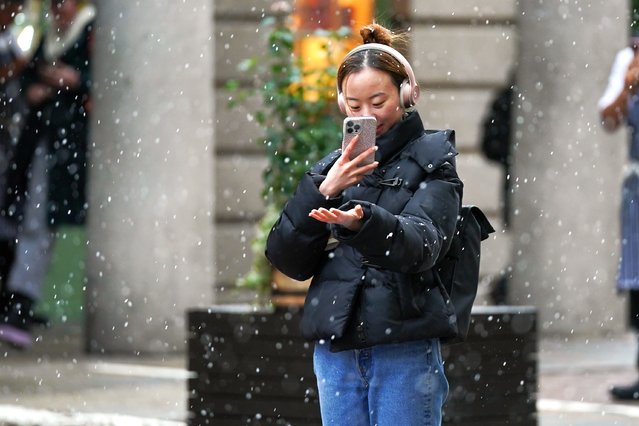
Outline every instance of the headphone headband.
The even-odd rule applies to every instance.
[[[413,71],[407,59],[397,50],[387,45],[379,43],[366,43],[353,48],[344,58],[342,63],[351,56],[361,51],[368,50],[376,50],[384,52],[390,55],[403,65],[408,77],[400,86],[400,100],[404,108],[408,108],[415,105],[419,97],[420,93],[419,86],[417,82]],[[346,107],[340,87],[338,87],[338,103],[341,110],[346,114]]]

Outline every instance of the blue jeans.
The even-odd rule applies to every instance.
[[[438,338],[395,344],[385,344],[359,350],[350,350],[333,353],[329,351],[329,343],[316,342],[314,353],[314,369],[318,385],[322,421],[323,425],[376,426],[393,426],[397,425],[416,426],[433,426],[441,424],[441,409],[448,392],[448,383],[444,373],[440,347]]]

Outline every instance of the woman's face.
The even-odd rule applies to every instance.
[[[347,108],[347,116],[374,116],[377,121],[377,136],[384,134],[394,125],[401,120],[404,110],[400,105],[399,92],[390,75],[383,71],[373,68],[364,68],[360,71],[347,75],[342,84],[342,90]]]

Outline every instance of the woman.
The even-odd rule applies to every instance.
[[[456,325],[451,309],[433,266],[448,247],[461,205],[462,186],[455,169],[454,131],[425,131],[418,112],[411,109],[420,93],[411,66],[400,53],[390,47],[397,37],[380,25],[371,25],[361,30],[364,43],[346,55],[338,71],[337,82],[339,107],[349,116],[372,116],[377,119],[376,146],[350,159],[357,138],[339,155],[334,153],[321,161],[303,177],[296,192],[287,203],[267,242],[267,256],[276,268],[296,279],[313,278],[305,303],[302,325],[303,337],[315,341],[314,366],[318,384],[323,424],[369,425],[374,424],[438,425],[441,421],[441,408],[449,389],[443,369],[439,339],[454,336]],[[361,166],[362,160],[373,152],[375,163]]]
[[[629,307],[629,324],[639,338],[639,91],[639,36],[638,9],[636,6],[633,10],[633,23],[629,45],[617,53],[609,77],[607,88],[597,104],[603,125],[606,130],[612,132],[620,128],[624,122],[629,126],[629,159],[622,187],[621,218],[621,254],[619,262],[617,278],[617,287],[619,291],[628,293]],[[609,390],[613,398],[621,400],[639,400],[639,380],[628,385],[614,386]],[[636,364],[639,369],[639,355]]]

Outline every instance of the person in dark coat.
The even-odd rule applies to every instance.
[[[511,115],[514,93],[514,76],[511,76],[508,83],[497,92],[485,116],[482,124],[481,151],[488,160],[498,163],[502,168],[502,195],[501,210],[503,222],[503,229],[509,229],[511,218],[511,182],[510,175],[512,159],[511,150],[512,124]],[[511,268],[508,264],[494,279],[490,286],[490,297],[493,303],[497,305],[508,304],[508,284]]]
[[[313,277],[305,302],[301,327],[303,336],[315,342],[314,367],[317,378],[323,424],[362,425],[400,423],[414,425],[433,425],[441,423],[441,409],[448,392],[448,383],[444,373],[439,340],[456,334],[455,316],[434,266],[450,245],[461,206],[462,184],[456,173],[454,131],[425,131],[418,112],[412,108],[420,94],[411,66],[400,53],[391,47],[397,36],[375,23],[360,30],[364,43],[346,55],[338,71],[337,83],[339,107],[349,116],[374,116],[377,120],[376,146],[351,159],[356,139],[341,152],[334,152],[319,162],[304,176],[269,234],[266,250],[267,257],[276,268],[294,279],[302,280]],[[361,161],[374,152],[375,163],[361,166]]]
[[[32,341],[30,330],[34,320],[33,306],[39,298],[48,267],[55,230],[61,225],[81,225],[85,221],[87,205],[85,196],[88,125],[90,106],[90,73],[91,45],[95,7],[78,0],[52,0],[49,25],[32,59],[23,72],[23,91],[29,110],[16,149],[12,169],[7,178],[6,198],[0,211],[3,221],[15,226],[17,244],[13,252],[12,267],[3,285],[0,313],[0,339],[22,348],[30,345]],[[5,247],[13,245],[12,239],[0,242]]]
[[[21,94],[20,77],[23,69],[27,62],[27,54],[20,47],[15,33],[12,28],[16,17],[23,9],[25,0],[0,0],[0,188],[6,188],[6,179],[9,171],[21,125],[23,110],[23,100]],[[13,246],[0,244],[0,282],[4,280],[11,266]],[[14,238],[14,234],[0,223],[0,239],[7,240]],[[0,206],[4,197],[4,191],[0,191]]]

